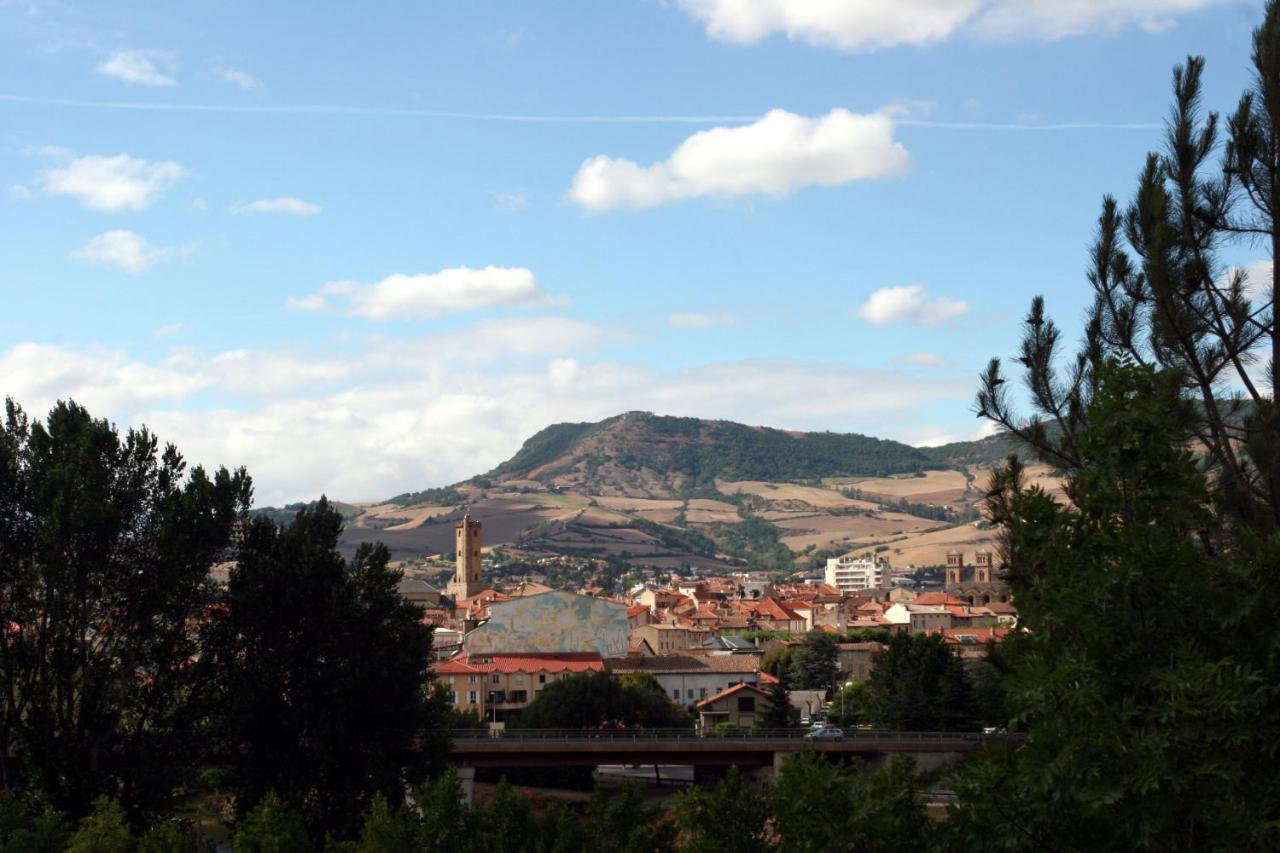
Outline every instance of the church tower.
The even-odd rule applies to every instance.
[[[471,520],[468,513],[463,520],[455,524],[455,541],[456,563],[455,576],[446,587],[446,591],[455,601],[472,597],[483,589],[481,581],[481,522]]]

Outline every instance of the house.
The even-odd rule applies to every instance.
[[[848,680],[861,679],[869,676],[875,661],[885,651],[885,646],[877,642],[861,642],[859,643],[843,643],[837,644],[837,654],[838,668],[844,679]]]
[[[710,733],[720,724],[729,724],[745,729],[754,727],[769,707],[771,702],[769,693],[753,684],[740,683],[726,689],[697,703],[698,725],[701,732]]]
[[[678,705],[686,706],[719,693],[738,683],[758,684],[760,659],[754,655],[682,655],[659,655],[654,657],[630,656],[623,658],[611,658],[606,661],[607,671],[617,676],[635,672],[650,672],[669,697]]]
[[[988,550],[975,553],[973,566],[965,566],[962,552],[953,549],[947,556],[945,591],[949,594],[955,596],[974,606],[987,605],[993,602],[1008,602],[1010,598],[1008,585],[1000,575],[994,564],[993,554]]]
[[[603,660],[597,652],[547,654],[473,654],[461,655],[437,665],[433,670],[437,680],[448,687],[455,708],[462,712],[475,712],[491,722],[501,722],[531,703],[547,684],[581,673],[605,671]]]
[[[420,578],[410,577],[403,577],[397,585],[397,592],[401,598],[412,603],[433,606],[440,606],[442,594],[440,590]]]
[[[633,629],[630,634],[630,641],[634,644],[642,640],[647,642],[658,655],[662,655],[699,646],[707,632],[677,625],[667,624],[648,624]]]

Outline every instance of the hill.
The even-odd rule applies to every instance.
[[[842,476],[890,476],[946,466],[916,448],[894,441],[853,434],[791,432],[724,421],[662,416],[644,412],[630,412],[596,423],[569,423],[552,425],[530,437],[512,458],[484,476],[500,482],[525,480],[598,494],[655,497],[681,497],[716,491],[717,480],[799,481]]]
[[[970,551],[991,545],[991,533],[979,522],[978,504],[987,475],[1015,446],[1004,436],[925,449],[858,434],[795,432],[728,422],[630,412],[598,422],[553,424],[530,437],[512,458],[480,476],[450,486],[400,494],[378,504],[343,505],[349,519],[342,545],[349,552],[365,541],[384,541],[397,559],[410,560],[453,551],[453,524],[467,513],[483,521],[485,546],[514,561],[559,556],[668,568],[695,566],[716,570],[745,567],[779,571],[816,571],[828,556],[851,551],[877,552],[900,567],[941,565],[951,547]],[[1058,484],[1047,469],[1032,466],[1030,477],[1052,491]],[[285,521],[299,505],[270,513]]]

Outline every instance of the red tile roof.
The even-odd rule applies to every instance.
[[[603,658],[597,653],[514,654],[472,655],[465,660],[456,658],[437,665],[434,670],[437,675],[488,673],[497,672],[501,673],[574,672],[604,671]]]
[[[700,708],[707,705],[730,696],[741,691],[748,690],[768,698],[769,696],[768,692],[763,690],[756,686],[745,683],[739,683],[717,694],[699,702],[695,707]]]

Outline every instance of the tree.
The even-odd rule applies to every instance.
[[[1132,204],[1123,210],[1111,195],[1104,200],[1087,272],[1095,298],[1085,328],[1085,342],[1065,373],[1059,372],[1060,329],[1046,316],[1043,298],[1036,297],[1027,316],[1019,360],[1035,411],[1028,419],[1016,415],[999,359],[991,360],[976,400],[979,414],[996,422],[1055,468],[1078,470],[1085,464],[1080,438],[1103,365],[1112,360],[1166,371],[1179,390],[1172,400],[1179,429],[1212,466],[1211,486],[1226,518],[1260,531],[1275,532],[1280,522],[1280,415],[1273,398],[1280,372],[1280,342],[1275,331],[1274,288],[1280,268],[1273,264],[1269,282],[1247,282],[1243,271],[1226,266],[1218,258],[1231,240],[1265,241],[1275,260],[1280,241],[1276,213],[1280,208],[1280,5],[1271,0],[1253,40],[1254,86],[1244,94],[1229,122],[1226,146],[1219,146],[1219,115],[1203,115],[1201,105],[1202,58],[1192,57],[1173,72],[1174,101],[1162,152],[1148,154]],[[1269,357],[1270,363],[1256,376],[1252,365]]]
[[[821,689],[830,692],[834,691],[838,677],[838,650],[834,640],[826,632],[815,630],[807,634],[802,645],[796,649],[793,655],[789,672],[790,686],[796,689]]]
[[[865,679],[844,685],[832,699],[830,717],[841,726],[850,727],[872,722],[873,718],[869,706],[869,681]]]
[[[92,813],[82,820],[78,829],[71,837],[66,849],[67,853],[132,853],[134,846],[134,838],[126,821],[124,811],[117,802],[104,796],[95,800]]]
[[[468,849],[474,835],[474,814],[463,805],[463,791],[459,777],[454,770],[448,769],[437,778],[419,785],[413,795],[413,804],[421,811],[423,828],[422,839],[422,850],[426,853],[457,853]]]
[[[927,849],[933,833],[932,823],[925,813],[921,784],[912,759],[896,755],[882,771],[867,773],[857,766],[846,772],[815,753],[801,753],[786,762],[769,796],[781,848],[789,853],[823,853],[834,850],[867,852]]]
[[[1177,404],[1180,378],[1145,366],[1104,364],[1076,443],[1082,465],[1068,477],[1069,505],[1061,505],[1038,487],[1023,488],[1016,465],[998,479],[989,505],[1007,532],[1009,551],[1017,557],[1007,573],[1026,630],[1007,644],[1006,702],[1014,725],[1028,736],[1017,749],[993,747],[957,781],[964,803],[949,822],[961,843],[991,838],[988,849],[1110,849],[1143,850],[1276,849],[1280,842],[1280,782],[1269,768],[1280,741],[1280,669],[1274,651],[1280,639],[1274,620],[1263,617],[1280,588],[1280,546],[1276,536],[1234,535],[1228,551],[1223,527],[1237,524],[1224,517],[1197,459],[1187,448]]]
[[[11,399],[0,432],[0,625],[8,628],[0,632],[0,790],[38,792],[74,816],[84,814],[97,794],[111,792],[132,812],[156,808],[168,798],[204,753],[199,722],[209,705],[196,664],[200,652],[191,626],[200,623],[214,597],[209,568],[227,557],[234,530],[248,509],[252,487],[244,471],[190,469],[172,444],[161,449],[157,438],[144,428],[123,435],[73,402],[58,403],[43,423],[32,423]]]
[[[907,731],[950,731],[975,729],[976,721],[971,692],[963,663],[947,646],[939,635],[897,633],[889,641],[883,654],[879,656],[866,683],[865,710],[873,724],[879,727]]]
[[[297,853],[312,847],[301,813],[286,805],[274,791],[269,791],[261,800],[256,807],[243,816],[237,825],[233,837],[233,849],[238,853]]]
[[[503,778],[496,787],[487,807],[480,818],[477,848],[494,853],[524,853],[534,834],[534,827],[531,809],[526,798],[518,792]]]
[[[769,698],[760,719],[760,727],[766,729],[785,729],[793,726],[795,714],[790,703],[788,690],[782,680],[778,679],[768,686]]]
[[[593,794],[588,804],[585,823],[586,849],[590,853],[665,853],[675,847],[676,826],[665,820],[659,808],[645,804],[635,783],[629,781],[615,794],[598,788]]]
[[[442,755],[422,755],[414,743],[418,731],[439,728],[427,690],[431,635],[419,606],[403,601],[395,591],[400,574],[388,568],[388,553],[384,546],[362,546],[348,564],[336,550],[342,518],[323,498],[315,508],[301,511],[287,529],[259,517],[246,526],[225,601],[207,632],[207,646],[221,696],[218,730],[235,770],[235,782],[242,803],[255,804],[269,789],[302,806],[308,825],[318,839],[328,832],[350,838],[358,827],[360,806],[379,791],[397,803],[405,781],[419,779]]]
[[[695,785],[679,795],[674,806],[675,819],[682,835],[681,850],[690,853],[762,853],[775,848],[768,837],[767,826],[770,816],[768,802],[758,791],[754,790],[736,767],[732,768],[710,793]]]
[[[515,724],[522,728],[682,728],[692,725],[688,714],[672,702],[654,679],[625,683],[602,672],[590,672],[555,681],[545,686],[522,712]]]

